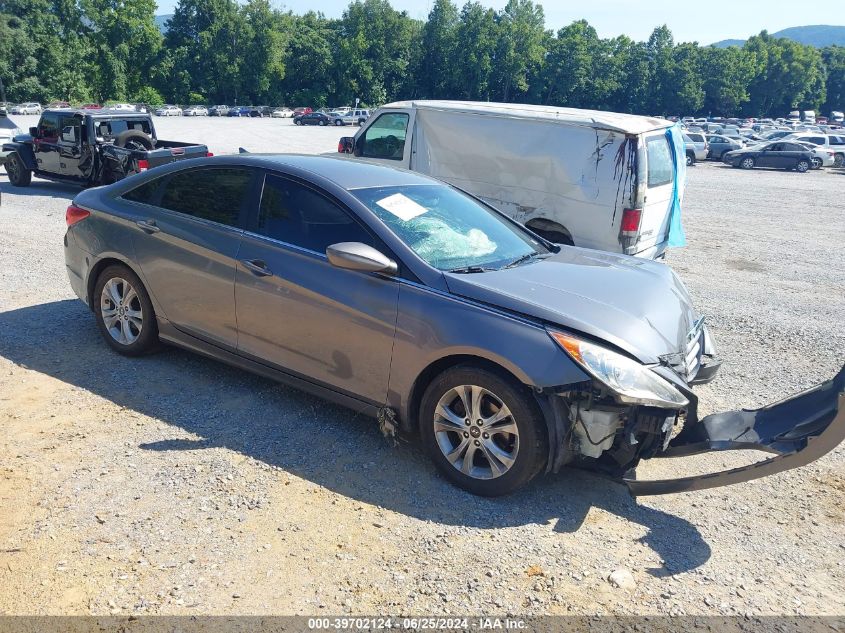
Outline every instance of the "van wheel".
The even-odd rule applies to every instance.
[[[497,496],[509,493],[526,484],[542,470],[548,457],[548,441],[542,415],[527,388],[515,381],[485,369],[464,365],[445,371],[428,386],[422,399],[419,418],[421,437],[427,451],[442,474],[456,485],[474,494],[486,496]]]
[[[31,182],[32,172],[26,168],[22,160],[16,151],[8,155],[5,167],[11,185],[19,187],[29,186]]]
[[[98,326],[104,339],[115,351],[128,356],[138,356],[154,351],[158,346],[158,331],[156,318],[150,298],[141,281],[135,273],[124,265],[113,265],[105,268],[97,279],[92,297],[92,302]]]

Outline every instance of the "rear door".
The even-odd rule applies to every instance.
[[[225,349],[233,350],[238,346],[234,296],[235,265],[242,237],[248,198],[253,195],[256,170],[240,167],[226,167],[220,166],[183,170],[154,182],[161,182],[156,191],[142,191],[146,185],[124,195],[124,199],[136,202],[138,220],[134,239],[136,259],[146,280],[146,285],[163,309],[165,318],[179,330]]]
[[[330,264],[325,253],[327,246],[340,242],[364,242],[388,254],[376,237],[347,209],[311,185],[279,174],[268,173],[264,182],[260,206],[255,212],[252,230],[245,234],[238,260],[235,292],[239,333],[238,352],[246,356],[375,403],[385,403],[395,328],[399,284],[386,276],[340,269]]]
[[[675,165],[670,141],[663,130],[644,137],[645,147],[645,194],[642,201],[642,212],[637,253],[659,245],[667,239],[669,224],[669,213],[673,196]]]

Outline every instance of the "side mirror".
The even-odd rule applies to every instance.
[[[67,126],[63,128],[61,136],[62,141],[71,143],[75,143],[76,139],[75,128],[72,126]]]
[[[343,137],[339,140],[338,147],[338,153],[352,153],[354,146],[354,137]]]
[[[359,242],[343,242],[327,246],[326,254],[330,263],[339,268],[364,272],[380,272],[393,275],[399,271],[397,263],[374,248]]]
[[[33,138],[37,138],[38,136],[38,128],[36,127],[30,127],[29,129],[29,133]]]

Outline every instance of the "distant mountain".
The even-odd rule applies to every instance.
[[[154,20],[156,25],[163,34],[167,32],[167,23],[173,16],[173,14],[169,14],[165,15],[159,15],[155,16]]]
[[[832,45],[845,46],[845,26],[819,25],[812,25],[788,28],[771,34],[775,37],[791,39],[802,44],[815,46],[820,48]],[[719,48],[725,48],[731,46],[742,46],[746,40],[728,39],[712,44]]]

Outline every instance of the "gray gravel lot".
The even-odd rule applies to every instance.
[[[0,181],[0,420],[5,428],[0,447],[0,614],[119,613],[199,614],[336,613],[809,614],[845,614],[845,448],[807,467],[749,484],[696,493],[632,500],[622,487],[585,472],[571,471],[540,478],[516,496],[492,500],[473,497],[443,482],[415,444],[389,447],[372,421],[280,385],[175,349],[135,361],[113,354],[100,338],[92,316],[70,291],[63,265],[64,210],[77,189],[36,179],[29,189],[12,189],[3,172]],[[805,174],[734,170],[713,163],[691,168],[684,216],[689,245],[668,256],[708,319],[725,364],[716,382],[698,389],[704,413],[772,401],[832,376],[845,363],[845,171],[827,170]],[[214,152],[257,151],[329,152],[350,128],[297,128],[287,120],[155,119],[161,138],[206,142]],[[642,478],[680,475],[749,462],[753,456],[727,455],[648,463]],[[18,117],[21,128],[34,124],[29,117]]]

